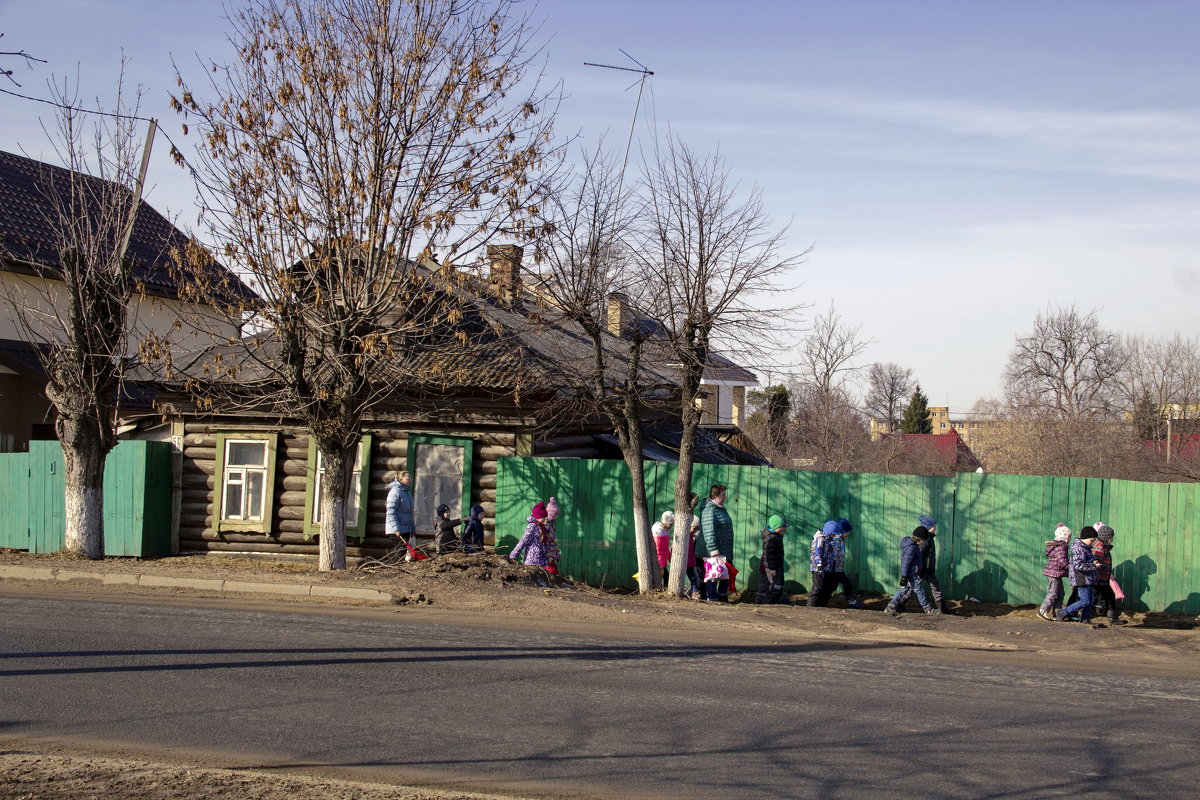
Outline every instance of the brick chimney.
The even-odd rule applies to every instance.
[[[514,303],[521,291],[521,267],[524,249],[517,245],[507,244],[505,245],[487,245],[487,255],[490,266],[489,283],[499,296]]]
[[[632,312],[626,295],[614,292],[608,295],[607,312],[607,328],[610,333],[616,336],[622,336],[632,320]]]

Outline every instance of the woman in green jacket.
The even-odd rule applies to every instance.
[[[733,554],[733,528],[731,518],[725,507],[727,495],[727,487],[721,484],[713,484],[710,489],[708,499],[704,505],[700,515],[700,531],[697,537],[696,552],[704,554],[705,559],[720,556],[730,562]],[[703,599],[714,602],[728,602],[729,582],[728,578],[709,580],[705,574]]]

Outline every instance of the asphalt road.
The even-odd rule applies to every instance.
[[[0,596],[0,740],[39,737],[106,743],[146,751],[207,753],[211,763],[423,783],[443,787],[581,797],[660,798],[1027,797],[1196,798],[1200,776],[1200,695],[1196,681],[1137,676],[1102,676],[979,664],[903,655],[879,646],[837,644],[734,646],[615,640],[545,631],[511,631],[423,622],[419,613],[254,611],[220,606]]]

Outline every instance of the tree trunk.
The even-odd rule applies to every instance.
[[[321,485],[321,513],[318,571],[346,570],[346,503],[351,461],[346,450],[338,447],[326,449],[322,447],[320,451],[323,469]]]
[[[687,588],[686,580],[687,558],[692,517],[692,505],[687,501],[691,492],[695,447],[695,432],[698,427],[700,412],[693,400],[683,402],[682,429],[677,479],[675,486],[675,507],[676,527],[673,538],[673,547],[669,575],[668,592],[682,598]],[[703,498],[707,492],[696,492]],[[685,394],[689,393],[685,386]]]
[[[60,424],[59,431],[64,453],[65,511],[65,531],[64,552],[101,560],[104,556],[103,523],[103,474],[107,451],[103,446],[98,432],[85,426]]]
[[[645,594],[662,589],[661,575],[649,522],[649,508],[645,485],[643,456],[641,450],[641,433],[639,421],[635,415],[632,419],[627,418],[618,431],[622,454],[631,477],[632,500],[639,592]]]

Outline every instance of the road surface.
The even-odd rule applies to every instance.
[[[539,630],[518,630],[432,621],[417,611],[248,609],[214,601],[90,600],[0,592],[0,741],[39,737],[151,753],[203,755],[205,763],[548,797],[692,798],[1027,797],[1195,798],[1200,780],[1200,688],[1194,680],[1115,673],[1009,666],[1001,654],[982,654],[977,661],[868,643],[728,644],[621,639],[561,632],[551,620]]]

